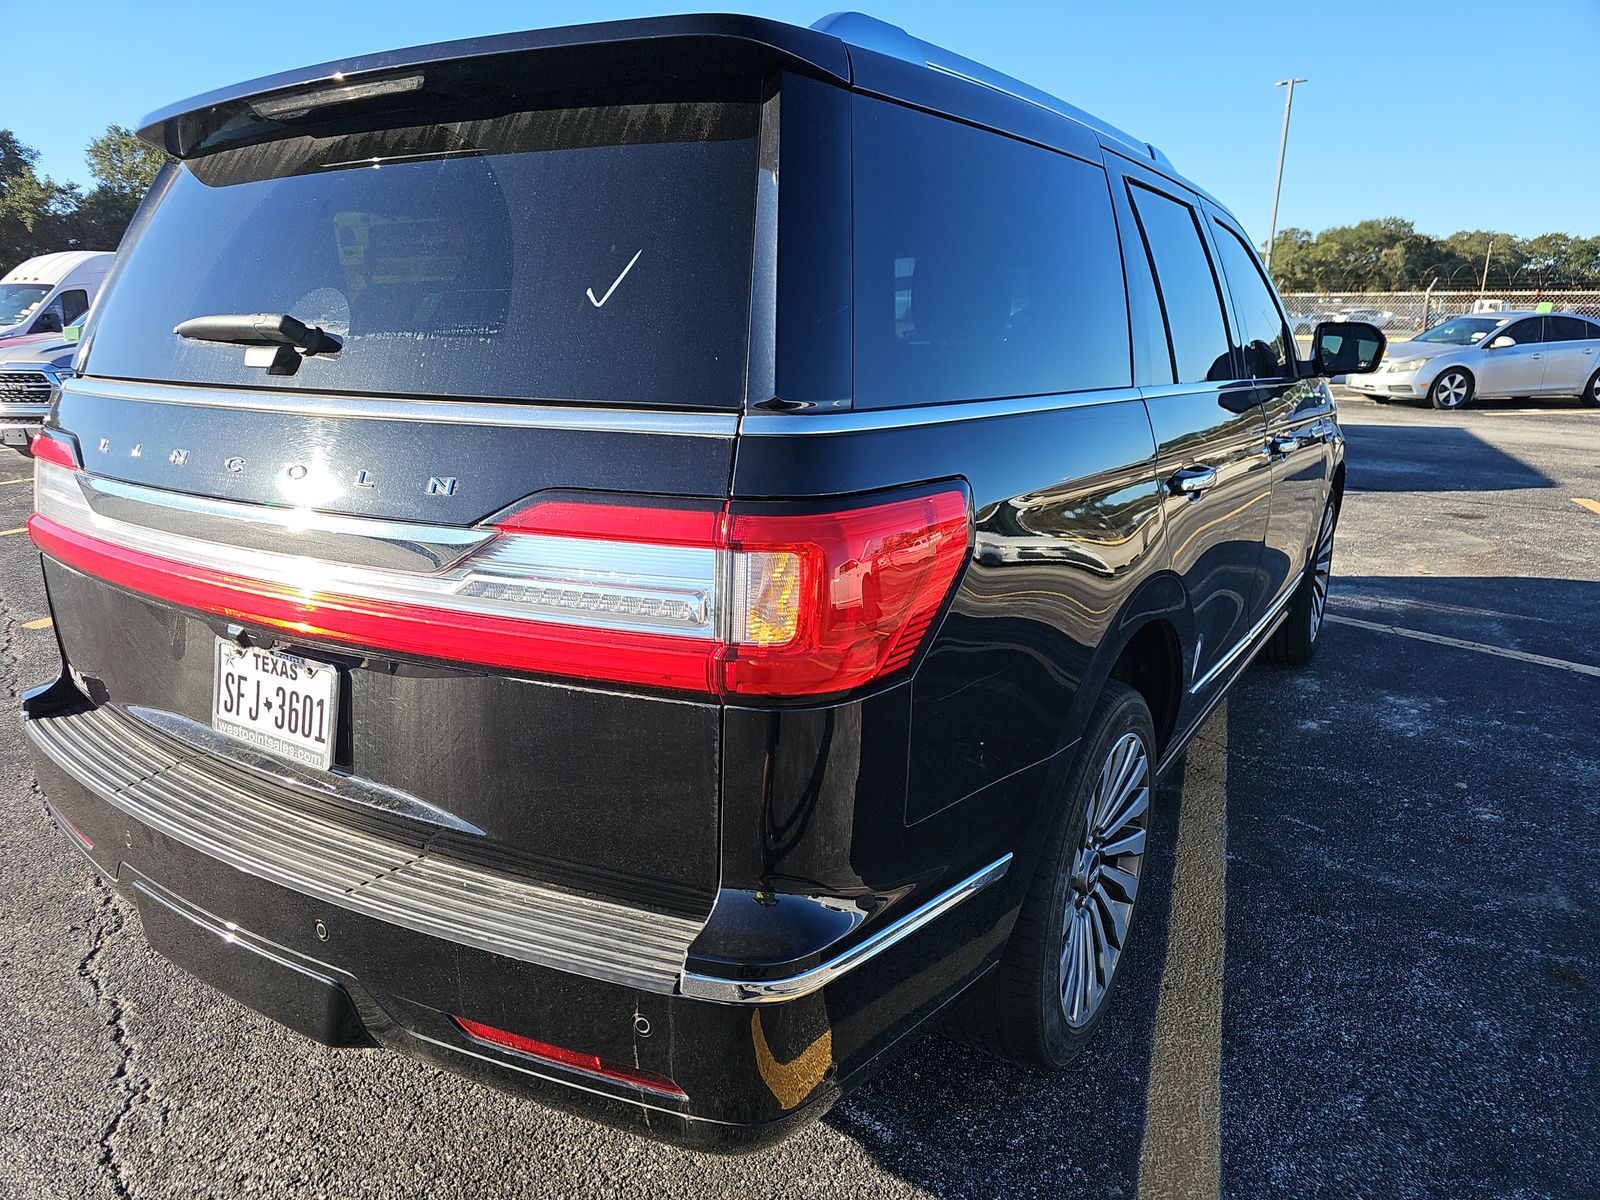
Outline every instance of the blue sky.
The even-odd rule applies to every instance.
[[[1527,236],[1549,231],[1600,235],[1600,140],[1596,132],[1595,54],[1600,42],[1600,0],[1554,0],[1518,5],[1462,0],[1323,5],[1293,0],[986,0],[966,3],[863,0],[863,10],[1042,87],[1161,147],[1180,170],[1224,200],[1259,241],[1266,235],[1284,94],[1272,84],[1291,74],[1310,79],[1297,93],[1279,224],[1317,229],[1375,216],[1402,215],[1433,234],[1485,227]],[[516,29],[711,8],[662,0],[440,3],[436,0],[348,0],[276,10],[208,0],[86,0],[69,6],[23,2],[8,6],[6,70],[0,74],[0,123],[41,152],[41,168],[58,179],[87,180],[81,148],[110,122],[132,125],[156,107],[232,81],[372,50]],[[831,1],[751,0],[741,10],[808,25]]]

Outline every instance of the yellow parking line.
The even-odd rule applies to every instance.
[[[24,478],[4,480],[0,480],[0,486],[12,486],[30,484],[33,482],[32,477],[24,477]]]
[[[41,630],[51,627],[53,623],[52,618],[45,617],[22,623],[22,628],[29,630]]]
[[[1160,984],[1147,1084],[1145,1117],[1137,1184],[1138,1200],[1210,1200],[1220,1195],[1220,1083],[1227,826],[1227,705],[1225,700],[1190,748],[1181,799],[1171,894],[1167,953]]]
[[[1600,516],[1600,502],[1593,499],[1573,497],[1574,503]]]
[[[0,531],[0,536],[10,536],[26,533],[26,526],[11,529]]]

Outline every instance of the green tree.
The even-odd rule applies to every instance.
[[[89,143],[85,155],[91,174],[99,188],[125,193],[142,198],[167,160],[167,156],[161,151],[139,139],[131,130],[112,123],[103,134]]]
[[[66,223],[78,200],[76,188],[56,184],[48,177],[40,177],[36,171],[37,152],[19,141],[11,130],[0,129],[0,274],[32,255],[61,247],[66,235]]]
[[[1274,247],[1273,274],[1282,290],[1346,292],[1425,289],[1431,282],[1447,289],[1476,289],[1482,276],[1487,258],[1490,289],[1600,288],[1600,239],[1552,233],[1524,240],[1502,232],[1482,230],[1456,232],[1442,239],[1418,232],[1409,221],[1388,217],[1328,229],[1314,235],[1303,229],[1286,229],[1279,234]]]
[[[167,158],[162,152],[141,141],[129,129],[113,124],[88,145],[85,156],[96,186],[77,203],[69,224],[72,244],[84,249],[112,249],[116,247],[139,205]]]

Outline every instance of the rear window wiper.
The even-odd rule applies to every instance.
[[[266,367],[270,375],[291,375],[297,370],[302,356],[337,354],[342,347],[341,340],[317,326],[310,326],[290,315],[279,313],[205,315],[184,321],[175,327],[174,334],[189,339],[238,345],[246,348],[245,361],[246,366]]]

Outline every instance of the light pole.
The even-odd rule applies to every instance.
[[[1287,87],[1286,100],[1278,160],[1270,227],[1265,258],[1265,265],[1270,275],[1276,233],[1279,202],[1294,91],[1295,85],[1308,81],[1302,78],[1292,78],[1278,82],[1274,86]]]

